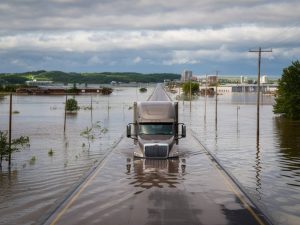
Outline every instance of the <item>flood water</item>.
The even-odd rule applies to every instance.
[[[13,109],[20,112],[13,115],[13,137],[25,135],[30,137],[30,148],[18,152],[13,155],[13,165],[10,173],[4,162],[0,176],[0,224],[36,224],[43,215],[50,211],[53,206],[79,181],[81,177],[111,149],[124,133],[126,124],[132,121],[132,102],[136,100],[146,100],[151,93],[153,89],[149,88],[147,93],[138,93],[137,88],[117,88],[110,97],[98,95],[92,96],[93,108],[92,112],[86,107],[90,106],[91,96],[87,95],[75,96],[82,109],[75,115],[68,115],[66,133],[63,132],[65,96],[14,96]],[[193,101],[191,110],[189,102],[179,102],[180,120],[195,132],[198,138],[206,147],[239,182],[257,205],[278,224],[299,224],[300,218],[300,122],[294,122],[274,116],[272,111],[273,97],[263,96],[260,116],[260,137],[256,139],[256,98],[255,94],[218,95],[218,112],[216,121],[215,98],[207,98],[206,117],[205,116],[205,98],[201,97]],[[8,97],[0,98],[0,130],[7,130],[8,124]],[[80,134],[87,128],[93,127],[91,132],[95,138],[89,140]],[[48,153],[51,148],[54,152],[52,157]]]
[[[184,118],[196,132],[198,137],[207,148],[238,181],[244,188],[257,205],[278,224],[300,224],[300,121],[290,121],[286,119],[275,116],[272,111],[273,109],[274,98],[269,96],[263,96],[261,100],[262,104],[260,108],[260,135],[258,140],[256,136],[256,94],[235,94],[231,95],[218,95],[217,118],[216,122],[215,105],[215,98],[207,98],[206,121],[205,118],[205,98],[200,98],[196,101],[192,103],[192,111],[188,102],[181,106],[184,108]]]
[[[65,96],[13,96],[13,110],[20,113],[13,114],[12,137],[16,138],[22,135],[30,136],[30,147],[12,155],[12,172],[7,171],[7,163],[4,162],[0,174],[0,224],[6,225],[27,224],[36,224],[43,215],[50,211],[55,204],[68,192],[93,165],[103,158],[104,154],[118,141],[125,131],[126,124],[132,120],[132,103],[136,100],[146,100],[153,90],[151,86],[146,93],[139,93],[136,88],[116,88],[110,96],[92,95],[93,112],[88,109],[91,103],[91,95],[75,96],[81,109],[76,115],[67,115],[66,133],[63,132],[64,122],[64,108]],[[0,130],[8,130],[9,95],[0,100]],[[95,137],[89,140],[80,133],[93,126],[91,133]],[[54,153],[52,157],[48,153],[50,148]],[[37,160],[31,160],[33,156]]]

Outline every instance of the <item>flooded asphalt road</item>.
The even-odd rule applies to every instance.
[[[110,97],[98,95],[93,95],[93,115],[89,109],[83,109],[91,103],[91,95],[75,96],[81,108],[77,115],[71,115],[67,117],[67,133],[63,135],[64,101],[64,96],[13,96],[13,109],[20,112],[13,115],[13,137],[24,135],[30,136],[30,148],[13,154],[13,166],[11,172],[7,171],[6,161],[0,171],[0,225],[33,225],[40,224],[41,218],[45,218],[72,188],[77,185],[87,171],[101,160],[124,132],[127,123],[132,122],[132,102],[136,100],[147,100],[153,89],[149,88],[147,93],[139,93],[138,88],[116,88]],[[273,97],[262,96],[260,138],[258,142],[255,136],[256,129],[256,95],[252,93],[231,93],[218,96],[218,124],[215,123],[215,98],[207,98],[207,107],[205,107],[205,97],[200,97],[192,101],[192,110],[188,101],[179,101],[180,120],[193,130],[204,145],[235,178],[239,182],[250,197],[276,224],[298,225],[300,220],[300,134],[300,123],[296,121],[291,121],[274,116],[272,109]],[[208,173],[203,160],[204,155],[200,153],[198,148],[183,150],[186,163],[186,172],[184,176],[184,184],[187,188],[192,187],[200,192],[204,187],[209,191],[209,182],[205,180]],[[88,140],[79,134],[88,127],[100,120],[102,127],[107,128],[108,132],[90,141],[90,149]],[[6,130],[8,126],[8,97],[4,96],[0,101],[0,130]],[[125,175],[128,155],[123,154],[116,166],[120,169],[111,171]],[[177,183],[181,176],[181,159],[177,163],[178,172],[172,173],[169,177],[175,177]],[[167,190],[176,190],[164,183],[163,188],[154,187],[150,189]],[[134,173],[133,160],[131,162],[130,174],[126,178],[139,176]],[[189,138],[180,142],[179,148],[185,147],[184,143],[189,143]],[[48,152],[51,147],[55,154],[49,157]],[[95,126],[94,132],[97,136],[100,130]],[[166,170],[161,170],[160,174],[167,174]],[[102,187],[114,188],[108,184]],[[174,100],[177,94],[171,94]],[[36,161],[31,161],[32,157],[36,157]],[[174,162],[168,164],[173,168]],[[150,185],[145,181],[143,186]],[[146,165],[153,164],[146,161]],[[97,202],[95,207],[100,207]],[[90,209],[93,214],[95,209]]]
[[[130,224],[201,224],[269,224],[264,218],[226,175],[210,157],[196,140],[189,134],[187,139],[181,141],[178,149],[182,156],[176,159],[162,160],[132,159],[134,148],[132,140],[124,138],[88,178],[49,219],[45,224],[51,225],[86,224],[103,224],[107,225]]]

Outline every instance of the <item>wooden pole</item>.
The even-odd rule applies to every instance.
[[[258,70],[257,87],[257,130],[256,134],[257,132],[257,137],[259,137],[259,129],[260,121],[259,123],[260,119],[260,75],[261,59],[261,47],[259,47],[259,51],[258,64]]]
[[[260,121],[259,123],[260,117],[260,78],[261,62],[261,53],[264,52],[272,52],[272,48],[271,50],[262,50],[262,49],[260,46],[258,50],[249,50],[249,52],[258,52],[258,70],[257,87],[257,129],[256,134],[258,139],[259,135],[259,129]]]
[[[65,104],[64,117],[64,132],[65,134],[66,126],[66,122],[67,108],[67,93],[65,99]]]
[[[10,95],[10,99],[9,114],[9,152],[8,159],[9,167],[11,167],[11,141],[12,137],[11,139],[12,134],[11,136],[12,130],[12,92]]]
[[[190,89],[189,87],[190,91],[189,89],[190,93],[189,91],[190,103],[190,113],[191,111],[191,106],[192,94],[192,90],[191,79],[191,77],[189,81],[190,85],[189,83]]]
[[[218,95],[218,90],[217,92],[218,84],[218,71],[216,71],[216,91],[215,106],[215,122],[217,126],[217,111],[218,107],[217,109]]]
[[[91,124],[93,121],[93,114],[92,113],[93,109],[92,98],[92,94],[91,97],[91,105],[90,103],[91,111]]]
[[[207,99],[207,73],[206,75],[206,79],[205,92],[205,109],[204,116],[204,120],[206,120],[206,113]]]

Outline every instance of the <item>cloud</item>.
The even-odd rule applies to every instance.
[[[57,68],[80,70],[111,68],[119,69],[126,68],[133,70],[146,70],[156,67],[172,69],[179,69],[183,66],[195,67],[199,65],[203,68],[205,64],[210,63],[222,65],[229,65],[233,62],[248,63],[258,57],[254,54],[249,54],[247,50],[258,47],[273,48],[274,53],[264,56],[270,61],[276,61],[277,67],[292,59],[299,57],[300,15],[300,2],[296,0],[285,1],[273,0],[262,1],[254,0],[233,1],[229,0],[174,0],[170,1],[152,0],[50,0],[46,1],[34,0],[11,0],[0,2],[0,59],[7,64],[0,69],[14,70],[14,68]]]
[[[120,50],[182,50],[199,49],[214,50],[224,46],[228,49],[246,51],[250,48],[259,46],[266,47],[281,47],[287,45],[290,47],[299,47],[300,27],[288,27],[284,29],[276,27],[260,27],[252,25],[248,26],[241,26],[216,29],[206,29],[200,30],[190,29],[170,30],[124,31],[120,30],[112,31],[80,31],[47,33],[43,32],[25,33],[0,37],[0,49],[5,50],[25,50],[48,51],[71,52],[106,52]]]
[[[106,30],[111,29],[175,29],[188,28],[197,29],[201,28],[234,25],[242,23],[249,24],[270,25],[275,24],[283,26],[295,24],[295,21],[300,21],[299,8],[300,10],[300,2],[295,0],[291,0],[287,2],[277,1],[260,1],[246,0],[242,1],[210,0],[197,1],[193,0],[177,0],[167,1],[153,0],[149,1],[145,0],[119,0],[107,1],[87,0],[83,1],[77,0],[60,0],[42,1],[38,0],[22,1],[12,0],[0,3],[0,27],[4,30],[14,31],[23,30],[71,30],[102,29]]]
[[[142,58],[138,56],[139,57],[134,58],[133,61],[134,64],[140,63],[142,60]]]
[[[88,64],[91,65],[103,64],[104,62],[99,56],[95,55],[92,56],[92,57],[88,59]]]

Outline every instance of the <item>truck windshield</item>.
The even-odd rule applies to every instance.
[[[154,123],[150,124],[140,124],[139,127],[139,134],[156,135],[173,135],[173,124],[171,123],[161,124],[157,124]]]

